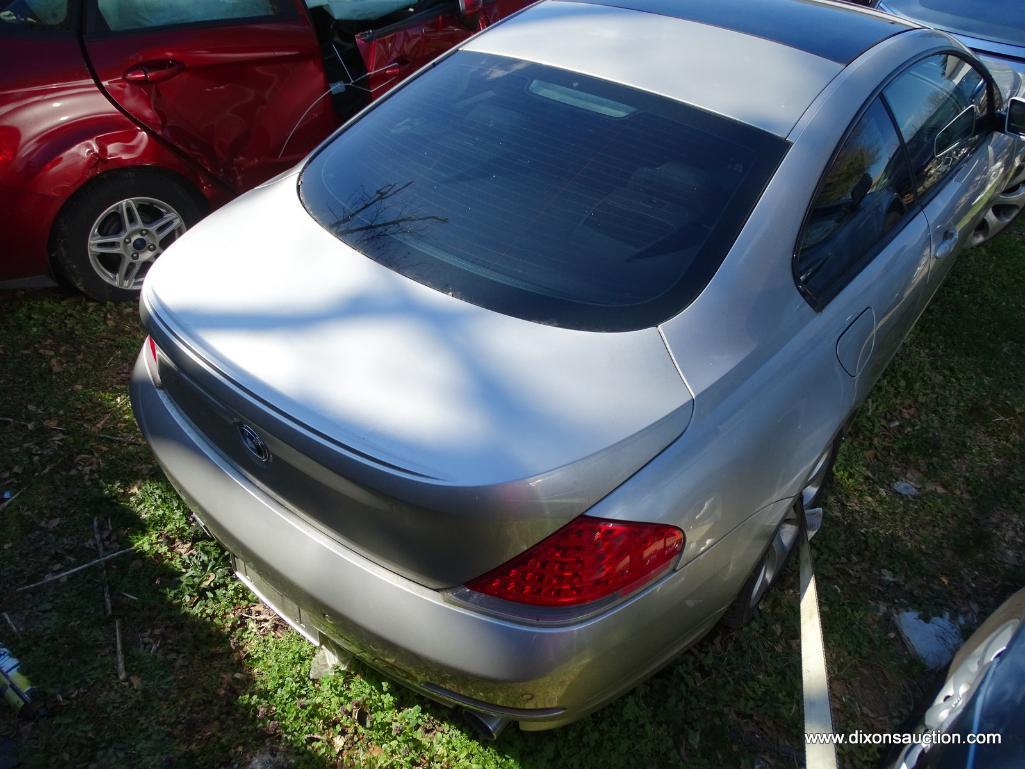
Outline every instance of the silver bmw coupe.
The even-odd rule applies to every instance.
[[[750,617],[796,540],[798,502],[812,503],[829,469],[838,436],[941,283],[992,198],[1016,172],[1025,101],[1002,98],[985,66],[952,37],[872,11],[817,0],[543,0],[440,58],[334,134],[300,167],[254,190],[187,232],[150,271],[140,300],[148,334],[130,385],[135,414],[163,469],[206,528],[234,555],[238,576],[311,641],[335,644],[433,699],[468,710],[493,735],[512,720],[525,730],[549,729],[582,717],[632,687],[724,620],[735,625]]]

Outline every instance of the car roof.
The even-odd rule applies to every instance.
[[[708,25],[758,37],[846,65],[870,48],[891,36],[916,26],[890,15],[872,11],[846,3],[824,2],[817,0],[574,0],[580,2],[624,8]]]
[[[844,67],[875,44],[915,26],[878,12],[820,0],[544,0],[466,43],[464,50],[512,57],[572,71],[653,92],[748,124],[785,138],[812,101]]]

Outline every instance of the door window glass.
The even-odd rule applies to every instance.
[[[114,32],[162,27],[184,24],[273,16],[281,11],[285,0],[175,0],[98,0],[99,15],[109,30]]]
[[[68,0],[0,0],[0,30],[5,25],[15,25],[25,28],[59,28],[64,26],[67,20],[68,10]]]
[[[981,74],[965,60],[955,55],[943,54],[923,59],[899,76],[883,91],[906,143],[920,196],[924,196],[946,177],[949,171],[974,150],[983,136],[985,123],[982,119],[990,110],[988,84]]]
[[[839,292],[871,259],[879,249],[909,216],[914,199],[908,164],[892,120],[878,98],[862,116],[844,142],[824,175],[800,237],[795,264],[798,283],[815,305],[823,305]]]

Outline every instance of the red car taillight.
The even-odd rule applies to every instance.
[[[533,547],[490,572],[465,584],[470,590],[518,603],[538,606],[561,607],[581,605],[616,595],[627,595],[667,571],[683,548],[685,539],[682,531],[676,527],[658,524],[613,521],[586,516],[580,516]]]
[[[147,346],[151,359],[153,363],[158,363],[157,351],[157,347],[154,339],[149,335],[146,340]]]

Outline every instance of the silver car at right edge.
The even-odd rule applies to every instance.
[[[131,397],[140,427],[167,475],[211,532],[235,555],[238,574],[314,642],[331,640],[425,695],[468,710],[493,734],[510,722],[538,731],[578,720],[640,682],[723,620],[736,624],[749,618],[796,541],[796,509],[817,497],[841,432],[934,295],[996,195],[1015,174],[1025,101],[1004,98],[985,66],[953,37],[876,12],[818,0],[545,0],[489,29],[430,65],[341,129],[303,165],[229,204],[184,235],[149,272],[140,300],[149,337],[132,374]]]

